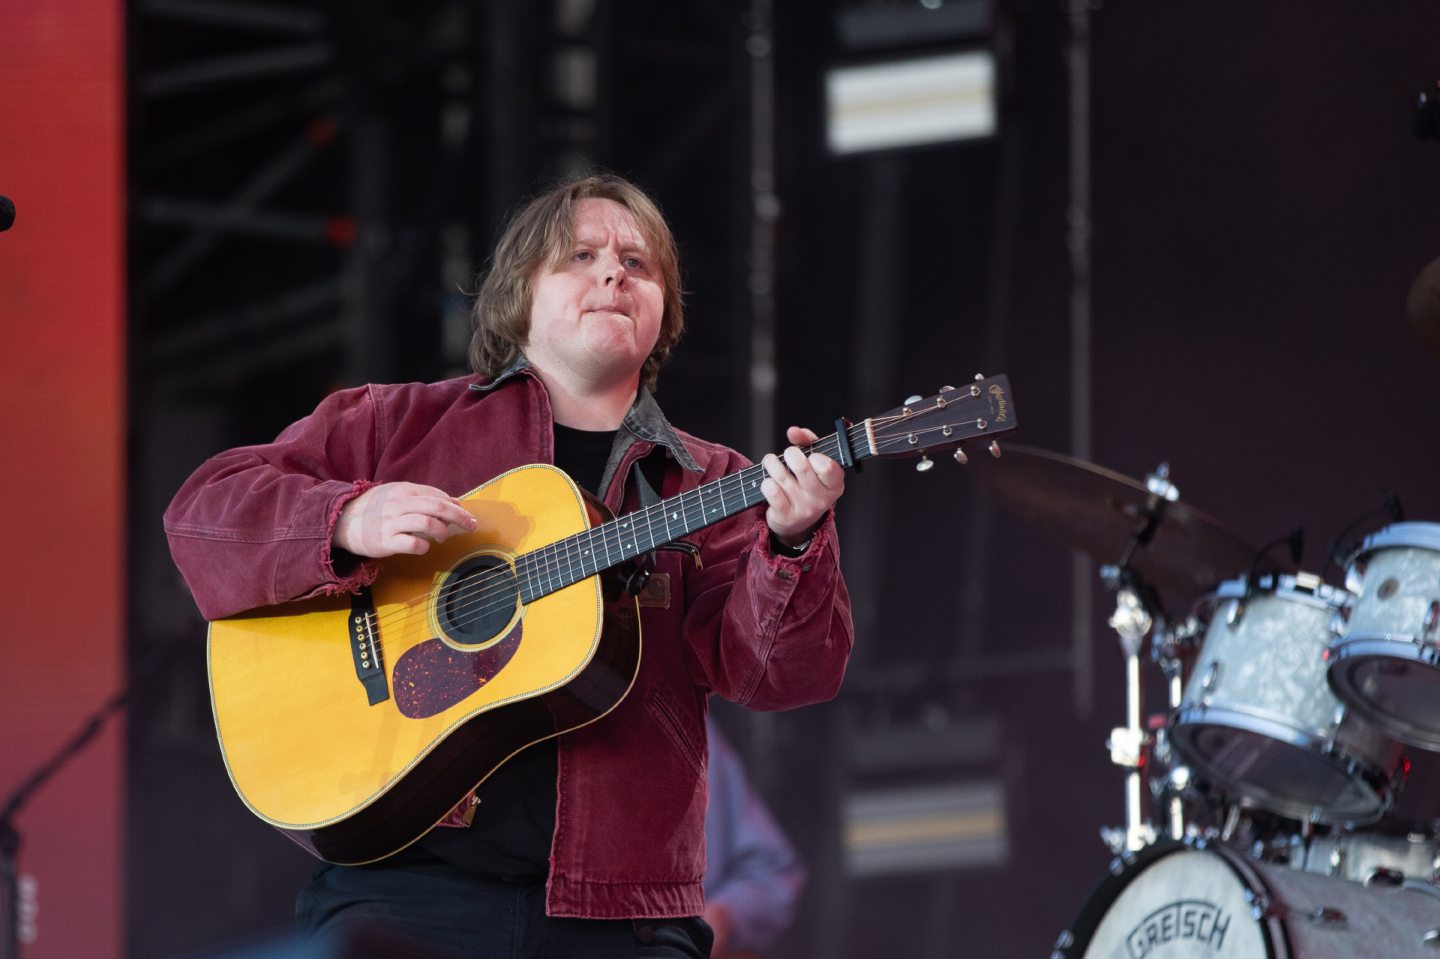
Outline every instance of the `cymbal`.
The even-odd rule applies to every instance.
[[[1053,452],[1007,443],[1000,458],[973,456],[970,467],[997,501],[1022,519],[1048,531],[1100,563],[1120,564],[1134,536],[1144,528],[1147,505],[1152,495],[1145,484],[1099,466]],[[1170,606],[1191,602],[1221,582],[1248,574],[1258,557],[1257,549],[1217,520],[1179,501],[1168,501],[1148,544],[1136,548],[1128,563]]]

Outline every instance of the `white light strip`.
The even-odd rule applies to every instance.
[[[991,136],[996,126],[994,99],[994,60],[986,50],[830,70],[826,77],[827,141],[832,153],[845,154]]]
[[[1006,862],[1009,857],[1004,790],[998,780],[890,788],[856,793],[847,797],[843,803],[845,864],[848,874],[858,876],[909,873],[992,866]]]

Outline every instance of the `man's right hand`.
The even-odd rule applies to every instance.
[[[378,558],[400,554],[425,554],[432,543],[442,542],[455,533],[473,531],[477,524],[475,518],[454,498],[437,488],[405,482],[392,482],[375,486],[343,505],[331,537],[334,545],[361,557]]]

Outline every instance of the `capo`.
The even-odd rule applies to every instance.
[[[835,420],[838,460],[843,469],[853,469],[856,473],[860,473],[860,464],[855,458],[847,435],[848,423],[843,417]]]

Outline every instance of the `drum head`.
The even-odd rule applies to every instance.
[[[1255,805],[1286,817],[1328,823],[1367,823],[1379,818],[1388,806],[1388,799],[1373,789],[1354,764],[1327,750],[1319,738],[1300,735],[1292,728],[1248,715],[1201,708],[1180,713],[1170,735],[1196,769],[1215,785],[1236,793]]]
[[[1226,848],[1195,849],[1171,842],[1142,851],[1129,866],[1103,881],[1072,929],[1061,935],[1053,959],[1397,959],[1437,954],[1434,944],[1440,937],[1440,893],[1428,883],[1408,883],[1401,888],[1380,887],[1249,860]]]
[[[1426,749],[1440,750],[1440,669],[1416,658],[1417,648],[1412,644],[1379,640],[1340,642],[1333,650],[1327,679],[1337,696],[1362,717],[1392,737]]]
[[[1134,865],[1102,884],[1071,931],[1064,934],[1055,954],[1066,959],[1121,959],[1157,955],[1170,959],[1201,959],[1277,956],[1266,923],[1256,921],[1251,911],[1251,885],[1226,855],[1193,849],[1171,842],[1142,852]]]

